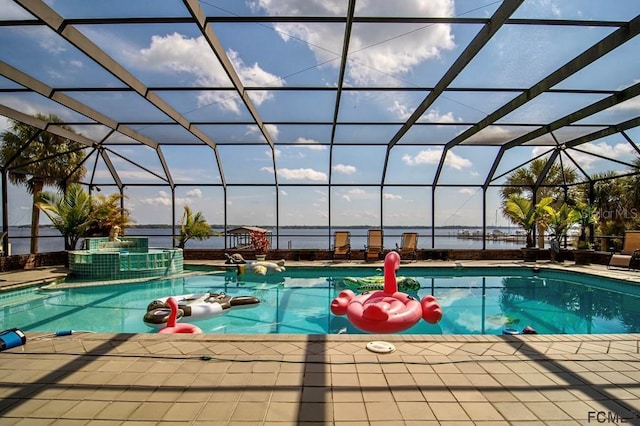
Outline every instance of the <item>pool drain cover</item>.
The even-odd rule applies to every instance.
[[[396,348],[393,344],[387,342],[381,341],[372,341],[368,343],[367,342],[366,348],[370,351],[377,353],[389,353],[394,352]]]

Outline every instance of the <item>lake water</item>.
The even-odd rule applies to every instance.
[[[363,249],[367,242],[367,228],[334,227],[330,232],[328,228],[281,228],[278,236],[273,228],[273,247],[283,249],[331,249],[333,242],[333,233],[337,230],[347,230],[351,232],[351,243],[352,249]],[[435,245],[432,246],[432,236],[431,228],[421,228],[392,227],[384,229],[384,247],[390,249],[401,243],[401,236],[403,232],[419,232],[418,248],[425,249],[431,248],[454,249],[482,249],[482,238],[462,238],[458,235],[466,231],[472,235],[479,230],[475,228],[466,230],[458,228],[436,228],[435,237]],[[149,247],[173,247],[171,228],[141,227],[129,228],[125,231],[127,236],[149,236]],[[39,246],[39,252],[64,251],[64,242],[62,237],[56,229],[48,227],[42,227],[40,231]],[[30,229],[26,227],[9,227],[9,240],[12,254],[25,254],[29,252],[29,241]],[[225,248],[225,237],[212,237],[203,241],[188,241],[185,248],[204,248],[221,249]],[[486,249],[515,249],[523,246],[524,241],[486,240]],[[505,234],[515,234],[516,228],[497,228]],[[232,247],[232,241],[228,240],[227,247]],[[487,230],[488,235],[494,230]]]

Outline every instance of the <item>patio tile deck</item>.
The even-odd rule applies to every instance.
[[[640,424],[640,334],[600,335],[424,336],[331,335],[327,336],[277,335],[216,335],[100,334],[80,333],[57,337],[43,333],[27,333],[27,344],[0,353],[0,425],[11,424],[133,424],[296,425],[300,424],[373,425],[521,425],[576,425],[593,423],[598,412],[635,424]],[[395,353],[375,355],[366,349],[366,342],[383,339],[396,345]],[[636,281],[634,274],[628,274],[629,280]],[[7,281],[19,282],[17,275]]]
[[[429,353],[428,348],[445,336],[423,336],[423,340],[404,341],[400,336],[386,336],[399,350],[387,355],[346,354],[344,340],[349,340],[351,349],[365,347],[369,336],[324,336],[313,344],[323,346],[323,357],[311,363],[299,356],[314,338],[307,336],[271,336],[275,346],[284,341],[299,349],[292,355],[262,355],[254,349],[269,343],[252,341],[253,336],[235,336],[230,342],[223,336],[184,336],[81,334],[59,337],[30,332],[27,344],[0,353],[0,383],[3,393],[0,424],[14,424],[20,421],[53,421],[175,422],[225,424],[241,423],[266,424],[273,422],[284,424],[318,423],[325,424],[422,421],[520,424],[563,424],[567,421],[585,425],[594,412],[602,411],[638,421],[636,411],[640,406],[638,378],[640,356],[636,344],[614,345],[618,340],[601,341],[599,347],[615,347],[616,351],[595,358],[589,346],[583,352],[556,339],[540,346],[547,352],[526,353],[521,350],[546,336],[491,336],[476,343],[467,342],[444,358],[439,352]],[[519,348],[507,356],[490,348],[506,344]],[[640,342],[640,335],[620,335],[620,341]],[[202,351],[183,354],[184,345],[198,346]],[[411,355],[407,364],[405,352],[413,353],[416,348],[425,355]],[[53,339],[66,340],[64,345],[44,344]],[[121,350],[125,346],[136,350],[130,354]],[[224,354],[219,354],[217,348],[224,342]],[[163,354],[153,352],[160,344]]]

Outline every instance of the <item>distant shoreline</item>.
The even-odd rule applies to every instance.
[[[172,225],[166,224],[134,224],[127,227],[130,228],[144,228],[167,229],[172,228]],[[299,225],[280,225],[279,228],[284,229],[327,229],[328,225],[309,226]],[[452,225],[450,226],[435,226],[434,229],[482,229],[482,225]],[[417,225],[389,225],[384,228],[413,229],[431,229],[431,226]],[[353,229],[367,229],[378,228],[378,225],[352,225],[350,226],[333,226],[330,228]],[[245,226],[255,226],[267,229],[275,228],[275,225],[228,225],[228,228],[233,228]],[[497,226],[493,225],[487,225],[486,228],[491,229],[517,228],[516,225]],[[30,228],[30,225],[10,225],[9,228]],[[224,228],[224,225],[215,224],[210,227],[216,229]],[[54,228],[53,225],[40,225],[39,228]],[[178,227],[177,223],[175,226]]]

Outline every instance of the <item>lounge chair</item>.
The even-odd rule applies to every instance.
[[[414,232],[407,232],[402,234],[401,247],[396,242],[396,249],[400,255],[401,258],[410,258],[417,261],[417,246],[418,234]]]
[[[350,235],[350,231],[336,231],[334,235],[334,239],[333,252],[332,256],[333,260],[337,260],[339,258],[344,258],[350,260],[351,256]]]
[[[379,260],[381,255],[383,251],[383,231],[379,229],[378,229],[368,231],[367,244],[365,247],[365,261]]]
[[[640,259],[640,230],[635,230],[633,231],[626,231],[625,234],[623,248],[620,253],[611,254],[608,264],[608,268],[615,267],[629,269],[636,269],[636,265],[634,264],[634,260]]]

